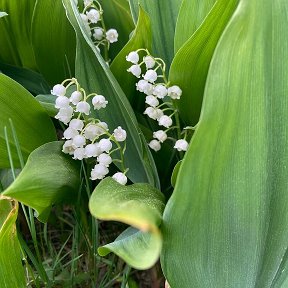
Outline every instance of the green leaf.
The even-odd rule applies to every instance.
[[[177,103],[182,120],[188,125],[194,125],[198,122],[200,114],[206,80],[211,60],[217,44],[221,35],[238,4],[239,0],[232,0],[228,2],[225,0],[218,0],[202,24],[199,28],[182,47],[177,53],[171,66],[169,77],[169,81],[181,87],[183,93],[180,100]]]
[[[76,47],[75,34],[65,14],[65,10],[61,1],[42,0],[36,2],[32,23],[32,33],[31,37],[36,60],[39,71],[41,72],[50,84],[60,83],[65,79],[74,76],[75,52]]]
[[[77,8],[72,0],[62,0],[67,10],[68,17],[72,24],[77,34],[77,45],[76,76],[81,86],[89,93],[94,93],[96,92],[105,96],[109,102],[108,107],[103,111],[95,112],[95,117],[102,119],[107,122],[111,130],[120,125],[127,131],[127,149],[125,155],[125,165],[129,168],[128,177],[134,182],[147,182],[159,188],[159,181],[153,159],[147,145],[142,139],[143,136],[138,126],[133,110],[121,88],[104,60],[101,56],[92,42],[79,15]]]
[[[3,43],[0,47],[0,61],[4,63],[23,67],[33,69],[37,69],[36,65],[33,51],[30,39],[31,27],[31,21],[34,8],[36,0],[24,0],[18,1],[4,0],[0,0],[0,5],[1,9],[8,13],[8,16],[0,20],[0,43]]]
[[[15,202],[13,208],[11,205],[11,201],[4,198],[0,196],[0,287],[7,288],[16,288],[14,287],[25,288],[26,284],[24,269],[21,262],[21,251],[19,243],[17,236],[16,224],[15,224],[18,214],[18,204],[19,203]]]
[[[153,55],[163,58],[169,68],[171,63],[174,56],[174,38],[176,22],[178,14],[182,0],[129,0],[132,12],[134,19],[136,19],[136,15],[138,15],[139,11],[137,6],[140,4],[148,14],[151,22],[151,26],[153,39],[153,46],[152,44]]]
[[[130,265],[138,269],[147,269],[154,265],[158,258],[162,247],[162,238],[158,227],[162,220],[162,215],[164,208],[164,197],[162,193],[148,184],[134,184],[129,186],[125,186],[118,183],[111,178],[106,178],[99,183],[95,189],[89,201],[89,208],[92,215],[101,220],[118,221],[125,223],[134,227],[126,230],[113,242],[98,249],[99,254],[104,256],[111,252],[113,252],[124,259]]]
[[[126,0],[106,0],[101,2],[101,7],[102,5],[104,13],[103,15],[105,23],[106,28],[109,29],[113,28],[117,30],[118,34],[119,34],[118,41],[110,46],[109,53],[111,59],[114,59],[115,57],[124,46],[128,42],[130,34],[135,27],[130,13],[129,4]]]
[[[175,166],[173,170],[173,172],[171,178],[171,184],[174,188],[175,187],[177,179],[179,172],[182,162],[182,160],[180,160]]]
[[[48,218],[52,205],[62,202],[72,202],[76,199],[80,183],[80,162],[71,159],[71,157],[63,153],[62,151],[63,142],[51,142],[41,146],[31,153],[25,166],[22,171],[16,179],[3,193],[3,195],[15,199],[36,210],[40,221],[46,222]]]
[[[176,53],[181,47],[194,33],[199,27],[217,0],[183,0],[180,9],[177,21],[174,44],[175,48]]]
[[[111,70],[118,81],[130,102],[133,102],[134,95],[136,95],[135,86],[136,81],[138,81],[137,78],[130,73],[127,72],[127,70],[132,64],[126,61],[126,57],[130,52],[141,48],[145,48],[151,51],[152,38],[151,33],[150,21],[147,14],[140,6],[140,12],[137,25],[135,30],[133,33],[131,38],[124,48],[120,52],[114,60],[111,65]]]
[[[206,85],[203,108],[198,127],[180,169],[174,193],[165,210],[163,227],[164,247],[162,257],[162,266],[171,287],[190,288],[193,282],[193,287],[210,288],[234,287],[239,288],[287,288],[288,278],[287,248],[288,244],[288,211],[287,207],[288,197],[287,191],[288,167],[287,147],[288,139],[288,69],[288,34],[287,1],[278,1],[242,0],[219,42],[212,61]]]
[[[0,153],[0,168],[10,168],[4,131],[5,126],[9,131],[10,123],[10,119],[11,119],[19,140],[20,146],[24,159],[27,159],[28,155],[36,148],[45,143],[56,140],[56,133],[52,121],[41,106],[29,92],[16,82],[3,74],[0,74]],[[12,134],[9,134],[9,139],[13,161],[15,159],[15,165],[19,168],[18,154],[13,139]]]
[[[51,117],[55,117],[59,110],[56,108],[55,107],[55,102],[57,98],[57,96],[49,94],[47,95],[37,95],[36,98],[44,109],[46,110],[47,114]]]
[[[35,95],[43,93],[47,93],[51,91],[50,90],[49,86],[46,81],[41,74],[38,73],[28,69],[10,65],[6,64],[0,62],[0,71],[14,80],[20,84],[25,88]]]

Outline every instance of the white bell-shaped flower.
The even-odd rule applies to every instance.
[[[101,108],[105,108],[108,103],[108,102],[104,96],[102,95],[97,95],[93,97],[92,102],[93,105],[95,110],[100,110]]]
[[[78,131],[72,128],[70,128],[70,126],[64,131],[63,135],[63,139],[71,139],[78,135],[79,133]]]
[[[74,153],[75,148],[74,148],[72,144],[73,144],[73,141],[71,140],[67,140],[66,142],[65,140],[64,146],[63,144],[62,151],[63,153],[73,155]]]
[[[156,71],[152,70],[147,70],[147,71],[144,76],[144,80],[151,82],[149,83],[154,83],[157,79],[158,75],[157,75]]]
[[[150,55],[146,55],[148,56],[143,57],[143,60],[145,64],[147,69],[150,69],[154,67],[156,63],[155,59],[151,56]]]
[[[170,98],[177,100],[175,99],[180,99],[181,95],[182,95],[182,91],[179,86],[174,85],[174,86],[169,87],[168,90],[168,96],[172,97]]]
[[[186,140],[182,139],[178,140],[177,140],[174,146],[174,148],[178,150],[179,151],[187,151],[189,144]]]
[[[169,128],[173,123],[172,119],[168,116],[166,115],[161,116],[158,120],[158,124],[161,126],[165,126],[163,127]]]
[[[90,113],[90,107],[89,103],[88,103],[85,101],[80,101],[76,106],[76,112],[83,113],[86,115],[89,115]]]
[[[94,144],[89,144],[86,146],[85,147],[85,154],[87,158],[94,157],[96,157],[101,154],[101,149],[99,148],[99,144],[97,143],[92,143]]]
[[[55,87],[54,85],[51,91],[51,94],[57,96],[64,96],[66,93],[66,89],[64,85],[60,84],[56,84]]]
[[[150,95],[146,96],[146,98],[145,103],[152,107],[155,107],[159,105],[159,101],[158,100],[155,96],[151,95]]]
[[[114,130],[113,134],[115,138],[116,141],[121,142],[125,141],[127,136],[127,135],[126,131],[121,127],[119,126]]]
[[[81,13],[80,16],[85,24],[88,24],[88,18],[86,14]],[[89,27],[89,26],[88,25],[88,27]]]
[[[144,112],[144,114],[145,114],[150,118],[154,120],[158,120],[159,118],[163,116],[163,111],[160,109],[159,109],[152,107],[147,107]]]
[[[106,39],[111,43],[117,42],[118,40],[118,33],[116,29],[109,29],[106,33]]]
[[[102,40],[104,36],[104,32],[102,28],[98,27],[94,28],[93,36],[95,39],[96,40]]]
[[[100,180],[104,178],[109,172],[108,168],[105,165],[101,164],[96,164],[92,170],[91,173],[91,178],[89,179],[94,180],[100,179],[98,180]]]
[[[161,149],[161,145],[160,142],[154,139],[155,140],[150,141],[150,143],[148,144],[150,148],[157,152],[158,151]]]
[[[56,99],[55,104],[55,108],[57,108],[57,109],[69,107],[70,102],[68,97],[64,96],[58,96]]]
[[[82,99],[82,93],[79,91],[75,91],[71,94],[70,98],[70,102],[75,105],[77,105]]]
[[[77,148],[75,149],[73,159],[76,160],[83,160],[85,157],[85,149],[81,147],[82,148]]]
[[[159,131],[153,132],[153,137],[160,141],[162,144],[165,140],[166,142],[167,137],[167,133],[166,132],[162,130],[157,130]]]
[[[98,22],[100,20],[101,16],[100,12],[98,10],[94,9],[90,9],[86,14],[89,21],[94,24]]]
[[[112,145],[113,146],[111,141],[108,139],[101,139],[99,142],[99,148],[100,148],[102,152],[108,152],[112,149]]]
[[[84,124],[83,120],[79,119],[72,119],[70,123],[69,122],[69,127],[76,130],[81,131],[83,129],[84,125]]]
[[[141,67],[139,65],[135,64],[136,65],[132,65],[129,69],[126,70],[131,73],[135,76],[135,77],[140,78],[141,73],[142,71],[141,72]]]
[[[126,185],[127,181],[127,178],[125,174],[121,172],[116,172],[118,173],[115,173],[112,177],[114,180],[123,185]]]
[[[107,167],[112,163],[112,159],[111,156],[105,153],[101,153],[97,158],[97,162],[98,160],[99,164],[102,164],[106,166]]]
[[[59,111],[55,117],[55,119],[57,119],[62,122],[66,125],[69,123],[73,115],[73,108],[69,106],[68,107],[62,108],[61,107]]]
[[[130,62],[134,64],[137,64],[139,61],[139,56],[137,52],[135,51],[133,51],[129,53],[126,57],[126,61]]]
[[[84,136],[82,135],[77,135],[71,140],[73,141],[72,144],[75,148],[79,148],[84,146],[86,144],[86,140]]]
[[[164,85],[160,84],[159,84],[155,86],[153,90],[153,93],[157,98],[162,99],[166,96],[168,92],[166,87]]]

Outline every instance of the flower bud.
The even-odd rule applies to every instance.
[[[109,152],[112,148],[112,142],[108,139],[101,139],[99,142],[99,148],[100,148],[102,152]]]
[[[149,83],[154,83],[157,79],[158,75],[157,75],[156,71],[152,70],[147,70],[147,71],[144,76],[144,80],[151,82]]]
[[[129,53],[126,57],[126,61],[130,62],[134,64],[137,64],[139,61],[139,56],[137,52],[135,51],[133,51]]]
[[[90,106],[86,101],[82,101],[78,103],[76,107],[76,112],[84,113],[85,115],[89,115],[90,113]]]
[[[105,97],[101,95],[97,95],[93,97],[92,102],[93,105],[95,110],[100,110],[101,108],[105,108],[108,103],[108,102],[105,98]]]
[[[135,64],[136,65],[132,65],[129,69],[126,70],[131,73],[135,76],[135,77],[140,78],[141,73],[142,71],[141,72],[141,68],[140,66]]]
[[[125,130],[119,126],[114,130],[113,134],[115,138],[116,141],[121,142],[125,141],[127,136],[127,134]]]
[[[58,96],[56,99],[55,104],[55,108],[57,108],[57,109],[69,107],[69,102],[70,104],[69,98],[68,98],[65,96]]]
[[[118,173],[115,173],[112,177],[114,180],[123,185],[125,185],[127,182],[127,178],[125,174],[120,172],[116,172]]]
[[[93,37],[97,40],[102,40],[104,36],[104,33],[102,28],[98,27],[94,28],[94,30]]]
[[[161,145],[159,141],[155,140],[151,140],[153,141],[149,141],[151,142],[148,144],[150,148],[157,152],[158,151],[161,149]]]
[[[70,98],[70,102],[75,105],[77,105],[82,99],[82,93],[78,91],[74,91],[71,95]]]
[[[118,34],[117,30],[113,29],[109,29],[106,33],[106,39],[111,43],[117,42],[118,40]]]
[[[105,153],[100,154],[97,158],[97,162],[98,160],[99,164],[102,164],[108,167],[112,162],[112,158],[110,157],[111,156]]]
[[[56,84],[51,91],[51,94],[57,96],[64,96],[66,94],[66,90],[65,86],[64,86],[61,84]]]
[[[153,132],[153,137],[160,141],[162,143],[167,139],[167,135],[165,131],[161,130],[157,130],[159,131]]]
[[[159,101],[158,100],[155,96],[151,95],[150,95],[146,96],[146,98],[145,103],[151,106],[151,107],[155,107],[159,105]]]
[[[101,164],[96,164],[92,170],[91,173],[91,178],[89,179],[95,180],[99,179],[99,180],[104,178],[109,172],[108,168],[105,165]]]
[[[158,121],[158,124],[161,126],[165,126],[163,127],[169,128],[173,123],[172,119],[168,116],[166,115],[164,115],[160,117]]]
[[[168,96],[169,96],[173,99],[180,99],[180,98],[182,94],[182,90],[178,86],[174,85],[174,86],[168,88]]]
[[[95,24],[96,23],[100,20],[101,16],[99,11],[95,9],[90,9],[86,14],[88,19],[90,22]]]
[[[189,144],[186,140],[182,139],[178,140],[177,140],[174,146],[174,148],[178,150],[179,151],[187,151]]]
[[[152,56],[148,55],[149,56],[145,56],[143,59],[143,60],[145,64],[147,69],[150,69],[154,67],[156,63],[154,58]]]

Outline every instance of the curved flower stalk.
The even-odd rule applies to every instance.
[[[98,49],[104,53],[105,60],[108,61],[108,52],[111,44],[118,41],[118,33],[116,29],[112,28],[107,30],[105,24],[103,17],[104,12],[100,3],[96,0],[84,0],[84,8],[80,15],[94,44],[95,44]]]
[[[81,160],[90,158],[97,162],[92,170],[90,179],[95,180],[102,180],[109,172],[109,164],[119,162],[121,167],[121,172],[116,173],[111,177],[121,184],[125,185],[127,181],[126,173],[128,172],[124,164],[124,154],[126,147],[126,142],[127,133],[122,127],[118,126],[111,135],[107,124],[99,119],[91,118],[90,113],[91,109],[98,110],[106,108],[108,102],[104,96],[93,93],[87,95],[85,91],[79,84],[76,78],[64,80],[61,84],[55,85],[50,93],[57,96],[54,107],[59,110],[55,118],[62,122],[68,126],[62,135],[65,140],[62,151],[67,154],[71,155],[76,160]],[[68,87],[76,87],[75,92],[69,93]],[[92,98],[92,109],[87,100]],[[120,155],[120,159],[114,157],[115,154]],[[125,145],[121,145],[122,141]]]
[[[166,77],[165,72],[166,66],[164,61],[160,58],[156,58],[151,55],[147,49],[140,49],[130,52],[126,57],[127,61],[133,64],[127,71],[131,73],[136,77],[140,79],[136,85],[136,89],[146,95],[145,103],[148,105],[144,112],[148,117],[158,122],[158,126],[165,127],[153,132],[153,137],[154,139],[149,142],[149,147],[157,152],[161,149],[161,144],[168,139],[172,140],[174,143],[174,148],[179,151],[187,151],[189,144],[187,140],[192,127],[186,127],[181,131],[179,114],[175,104],[175,101],[179,100],[182,94],[182,91],[180,87],[176,85],[171,86]],[[174,129],[177,130],[178,139],[168,136],[169,132]],[[140,53],[144,52],[145,54],[140,63]],[[142,74],[144,70],[146,72]]]

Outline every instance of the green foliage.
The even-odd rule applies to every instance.
[[[3,74],[0,74],[0,87],[1,85],[0,94],[0,168],[9,168],[10,166],[9,160],[7,156],[7,151],[4,127],[8,128],[11,126],[10,121],[12,120],[14,128],[18,134],[20,148],[24,158],[27,159],[28,155],[36,148],[47,142],[55,140],[56,138],[55,130],[49,117],[41,106],[33,96],[19,84]],[[17,155],[16,147],[12,140],[14,135],[10,134],[8,135],[11,148],[12,157],[15,158],[15,166],[19,167],[19,163]]]
[[[0,286],[4,288],[13,288],[17,287],[22,288],[26,287],[26,281],[23,267],[21,261],[21,252],[19,242],[17,237],[16,222],[17,217],[18,213],[18,203],[14,202],[12,207],[11,201],[4,198],[0,196],[0,276]]]
[[[101,220],[119,221],[132,226],[136,228],[130,228],[123,232],[114,242],[99,248],[99,254],[104,256],[111,252],[113,252],[124,259],[130,265],[139,269],[147,269],[154,265],[158,258],[162,245],[162,238],[158,228],[161,222],[164,208],[164,197],[162,193],[148,184],[135,184],[128,186],[124,186],[118,183],[111,178],[106,178],[99,183],[93,193],[90,199],[89,204],[90,211],[92,215]]]
[[[162,257],[162,265],[166,276],[171,287],[199,287],[245,287],[250,288],[287,287],[287,240],[288,236],[287,189],[287,148],[288,136],[287,66],[288,52],[287,13],[288,5],[286,1],[252,1],[242,0],[222,37],[213,57],[206,85],[202,114],[193,140],[181,166],[174,193],[165,209],[163,229],[164,237],[164,247]]]
[[[37,1],[35,7],[33,17],[31,38],[35,55],[37,66],[39,70],[44,76],[50,84],[60,83],[65,79],[74,76],[75,48],[75,34],[69,22],[65,16],[65,11],[61,1],[53,1],[43,0],[41,1]]]
[[[78,162],[74,161],[68,156],[62,153],[63,142],[52,142],[44,145],[33,151],[29,157],[27,162],[21,173],[16,179],[3,193],[3,195],[15,199],[36,210],[38,219],[41,221],[47,221],[52,205],[65,202],[68,203],[73,203],[76,199],[80,184],[80,166]]]
[[[198,122],[201,110],[202,102],[209,66],[216,46],[221,35],[238,4],[239,0],[231,0],[228,4],[226,0],[217,0],[213,8],[207,16],[202,24],[177,53],[172,63],[169,76],[169,80],[173,83],[177,83],[181,88],[183,92],[181,99],[177,103],[182,120],[188,125],[194,125]]]
[[[121,86],[127,98],[132,102],[136,101],[135,98],[136,93],[135,89],[135,85],[136,81],[134,76],[129,73],[127,73],[127,69],[132,65],[126,61],[126,56],[132,51],[142,48],[146,49],[151,50],[152,38],[151,32],[150,21],[148,16],[146,12],[140,7],[139,17],[138,20],[137,25],[129,41],[116,57],[112,63],[110,67],[111,70]]]

